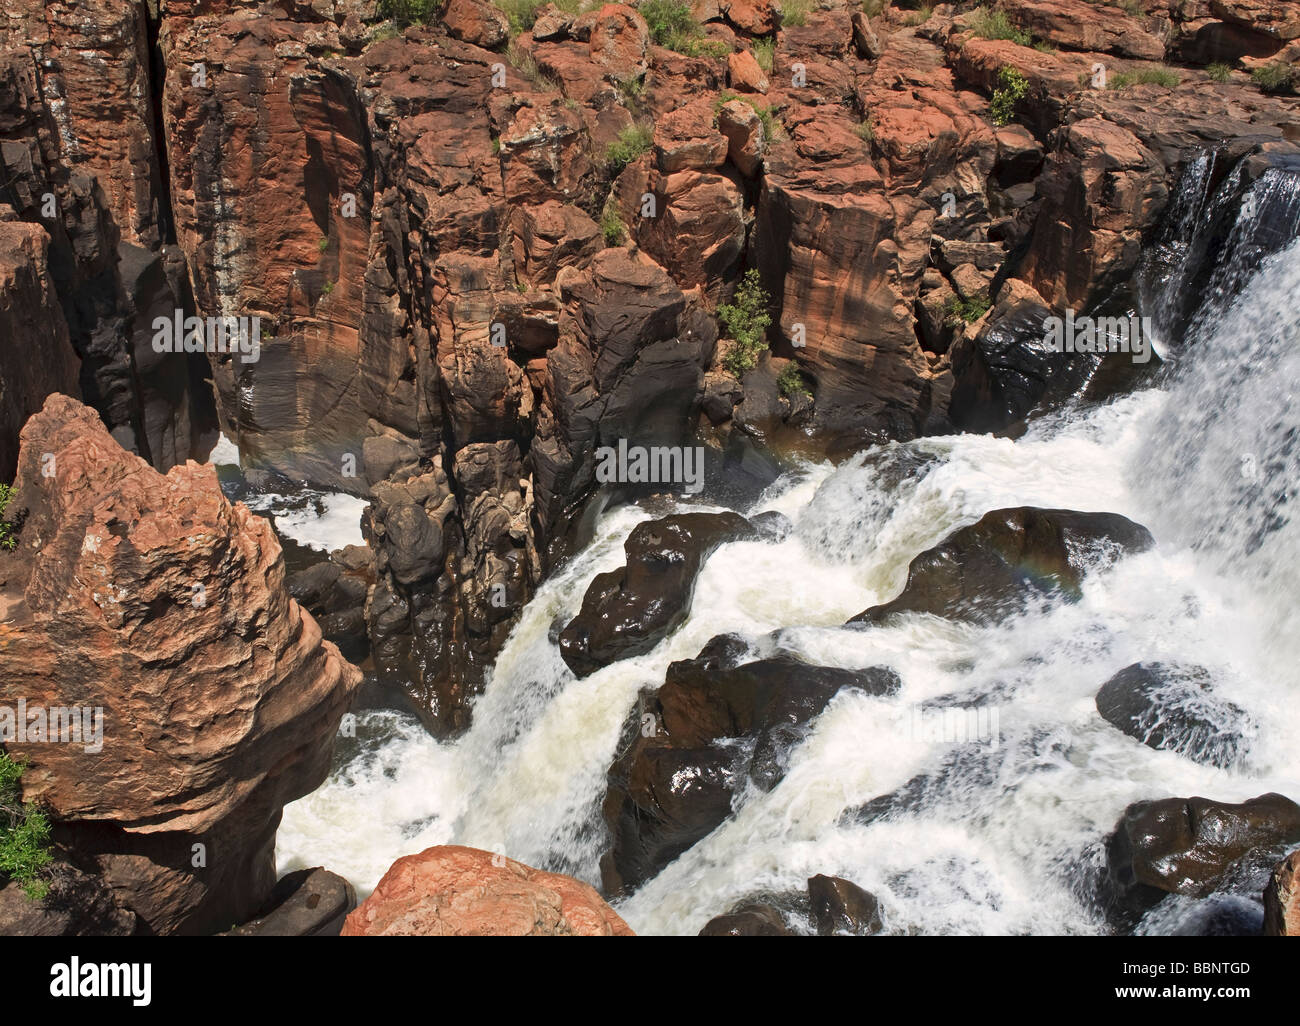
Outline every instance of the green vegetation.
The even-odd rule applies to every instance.
[[[1281,62],[1275,62],[1251,70],[1251,78],[1263,92],[1273,94],[1283,94],[1292,92],[1296,84],[1296,76],[1292,69],[1286,64]]]
[[[762,352],[767,349],[766,331],[772,320],[767,310],[769,296],[762,286],[759,271],[752,269],[745,273],[731,303],[719,306],[717,314],[725,329],[725,335],[735,343],[722,360],[725,369],[737,378],[755,367]]]
[[[532,28],[542,7],[549,2],[555,3],[558,9],[567,14],[576,15],[586,10],[591,5],[584,0],[493,0],[495,6],[507,16],[512,37]]]
[[[1108,78],[1107,89],[1118,90],[1135,85],[1157,85],[1167,89],[1177,88],[1181,81],[1181,77],[1171,69],[1165,68],[1154,68],[1131,72],[1123,72],[1112,75]]]
[[[796,362],[791,360],[782,371],[777,379],[778,389],[781,395],[790,398],[797,396],[811,396],[811,392],[808,388]]]
[[[1232,69],[1228,64],[1216,62],[1209,64],[1206,68],[1206,72],[1209,78],[1215,82],[1224,83],[1230,80]]]
[[[774,63],[775,37],[754,39],[751,48],[756,61],[761,69],[766,73],[770,74]]]
[[[637,8],[645,20],[654,43],[690,57],[722,57],[732,49],[723,42],[706,38],[703,28],[693,14],[692,5],[684,0],[647,0]]]
[[[335,289],[335,282],[326,282],[322,288],[322,296],[329,296]]]
[[[973,323],[979,320],[991,308],[991,303],[986,299],[973,298],[965,300],[955,296],[949,302],[945,311],[945,323],[953,327],[960,327],[964,324]]]
[[[969,23],[976,35],[993,40],[1008,40],[1022,46],[1031,46],[1033,41],[1032,36],[1014,26],[1005,12],[999,9],[980,8],[971,15]]]
[[[329,246],[329,241],[328,237],[322,237],[318,242],[318,251],[322,254],[326,252]]]
[[[605,243],[607,247],[614,247],[622,244],[625,237],[625,228],[612,195],[602,211],[600,226]]]
[[[998,71],[998,87],[994,90],[990,104],[992,118],[995,124],[1000,126],[1008,124],[1013,118],[1016,104],[1027,95],[1029,83],[1023,74],[1013,68],[1004,66]]]
[[[390,19],[401,24],[426,24],[432,21],[441,9],[444,0],[379,0],[377,12],[382,19]]]
[[[778,8],[780,15],[780,23],[782,27],[797,27],[805,25],[807,21],[807,16],[814,6],[813,0],[780,0]]]
[[[878,16],[883,13],[886,5],[886,0],[862,0],[861,5],[862,12],[869,18],[873,18]]]
[[[22,803],[19,781],[25,765],[0,751],[0,874],[20,884],[30,899],[40,900],[48,894],[49,887],[42,872],[51,861],[49,849],[50,821],[34,802]]]
[[[629,164],[651,149],[653,138],[653,127],[649,125],[633,124],[623,129],[615,141],[609,144],[606,150],[605,161],[612,175],[617,175]]]
[[[508,62],[519,71],[521,75],[539,89],[545,91],[560,91],[560,84],[542,71],[532,54],[520,49],[512,43],[507,48],[506,55]]]
[[[11,551],[16,547],[17,540],[14,534],[17,525],[4,519],[3,516],[13,497],[14,493],[12,486],[0,482],[0,549]]]
[[[927,5],[910,12],[902,18],[904,26],[918,26],[929,20],[933,12],[933,8]]]
[[[866,119],[857,125],[854,130],[858,137],[867,142],[871,142],[874,138],[874,126],[871,117],[868,115]]]

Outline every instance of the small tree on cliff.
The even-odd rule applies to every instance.
[[[767,349],[766,331],[772,320],[767,310],[770,297],[762,286],[758,270],[752,269],[745,273],[731,303],[719,306],[717,314],[725,329],[725,335],[735,343],[724,357],[722,363],[726,370],[738,378],[755,367],[762,352]]]

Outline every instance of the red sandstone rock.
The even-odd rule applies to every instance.
[[[442,20],[452,36],[467,43],[491,49],[500,46],[509,38],[509,21],[503,12],[491,4],[478,2],[474,0],[448,0],[441,14]]]
[[[400,859],[390,868],[369,898],[347,917],[341,936],[633,936],[632,931],[589,885],[563,875],[540,871],[492,853],[462,846],[440,846]]]
[[[749,50],[728,54],[728,74],[730,85],[741,92],[766,93],[769,87],[768,79]]]
[[[93,411],[58,394],[23,429],[16,495],[7,514],[24,516],[15,553],[0,552],[0,705],[103,709],[102,750],[87,752],[85,743],[8,743],[9,753],[29,760],[22,778],[23,798],[47,803],[62,840],[97,867],[117,903],[157,933],[209,932],[252,917],[274,884],[274,837],[283,805],[315,789],[326,776],[338,724],[361,680],[360,671],[343,660],[285,589],[283,556],[269,523],[223,498],[213,467],[187,463],[161,475],[114,443]]]
[[[591,59],[611,76],[620,79],[633,78],[645,72],[647,65],[647,52],[650,40],[649,31],[645,21],[637,11],[623,4],[605,4],[598,12],[592,27],[589,42]]]

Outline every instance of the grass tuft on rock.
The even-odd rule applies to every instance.
[[[34,802],[22,803],[19,783],[25,763],[13,759],[6,752],[0,752],[0,876],[18,882],[31,900],[42,900],[50,888],[43,873],[52,860],[49,848],[51,827],[47,817]]]

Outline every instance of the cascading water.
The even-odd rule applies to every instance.
[[[642,688],[660,685],[669,661],[693,656],[717,633],[739,632],[760,648],[779,630],[781,645],[822,666],[890,665],[903,679],[900,694],[886,699],[841,692],[815,722],[775,789],[742,793],[729,819],[616,907],[638,933],[691,933],[744,898],[802,891],[810,874],[841,874],[880,897],[886,931],[894,933],[1093,933],[1107,929],[1093,897],[1101,842],[1131,801],[1194,794],[1235,802],[1274,790],[1300,799],[1300,632],[1294,631],[1300,528],[1290,516],[1300,472],[1294,385],[1300,378],[1300,243],[1265,259],[1233,304],[1211,308],[1161,387],[1039,420],[1017,441],[978,435],[932,438],[875,449],[837,467],[810,464],[781,478],[750,512],[780,509],[796,527],[783,541],[727,544],[706,562],[686,625],[648,654],[615,663],[583,680],[573,678],[548,634],[554,620],[572,618],[593,575],[623,563],[622,541],[647,512],[627,506],[604,515],[593,543],[539,589],[501,653],[466,736],[437,744],[412,720],[389,711],[365,712],[324,787],[287,808],[278,841],[282,870],[323,863],[368,892],[395,858],[440,843],[465,843],[598,882],[598,857],[608,842],[599,809],[622,725]],[[841,626],[848,617],[898,593],[911,557],[994,508],[1020,505],[1118,512],[1150,527],[1159,546],[1087,578],[1081,602],[1033,608],[998,626],[980,627],[915,616],[865,631]],[[1093,703],[1098,688],[1119,669],[1137,661],[1195,664],[1210,672],[1216,697],[1242,710],[1244,755],[1222,768],[1147,747],[1104,722]],[[990,738],[954,744],[914,731],[911,711],[938,699],[998,709],[998,732]],[[1145,918],[1140,931],[1175,933],[1203,914],[1190,899],[1168,899]],[[851,811],[883,796],[884,812],[864,823]],[[1247,898],[1224,897],[1248,917],[1258,910]]]

